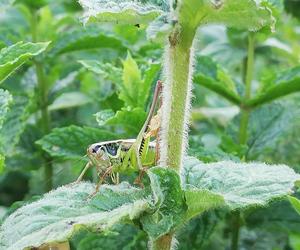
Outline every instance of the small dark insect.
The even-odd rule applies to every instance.
[[[134,26],[138,28],[140,28],[140,24],[135,24]]]

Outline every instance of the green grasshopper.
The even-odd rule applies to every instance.
[[[157,150],[156,143],[150,141],[150,136],[145,136],[155,112],[162,86],[161,81],[158,81],[156,85],[154,94],[151,106],[145,122],[136,139],[128,139],[108,141],[96,143],[89,146],[87,150],[87,154],[89,161],[78,178],[75,183],[80,182],[86,172],[90,167],[95,166],[100,179],[96,187],[95,193],[97,193],[102,183],[105,181],[106,177],[110,175],[114,183],[118,183],[119,179],[118,174],[122,172],[135,171],[140,171],[140,174],[134,183],[142,185],[141,180],[146,168],[154,165],[156,161]]]

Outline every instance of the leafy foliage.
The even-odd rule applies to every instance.
[[[300,201],[296,198],[291,196],[290,195],[289,200],[294,208],[297,212],[298,213],[300,214]]]
[[[26,247],[37,247],[45,243],[50,243],[60,241],[64,241],[70,237],[72,233],[78,230],[83,226],[95,231],[103,231],[108,229],[114,224],[124,220],[133,219],[148,208],[147,201],[139,198],[139,190],[132,188],[124,183],[119,186],[105,188],[92,199],[88,200],[88,196],[93,192],[94,185],[89,183],[82,183],[78,185],[60,188],[46,195],[38,201],[23,207],[7,218],[0,231],[1,244],[1,248],[12,249],[22,249]],[[106,199],[105,206],[97,200]],[[23,228],[16,233],[16,225],[20,229],[21,224]],[[108,198],[110,195],[114,195],[114,199]],[[113,202],[108,203],[109,199]],[[130,202],[130,196],[132,197]]]
[[[11,73],[23,64],[30,58],[39,54],[45,50],[49,44],[50,43],[28,43],[20,42],[18,43],[6,48],[3,48],[0,53],[0,83],[6,79]]]
[[[187,209],[186,205],[184,201],[184,195],[182,190],[180,186],[180,181],[179,177],[175,171],[165,168],[160,167],[156,167],[149,170],[148,175],[151,181],[151,186],[154,198],[154,203],[156,210],[153,215],[142,218],[143,227],[151,239],[156,239],[165,234],[170,232],[180,225],[183,221],[183,215]]]
[[[271,166],[261,163],[246,163],[223,162],[203,164],[198,160],[194,158],[189,158],[186,162],[186,166],[182,175],[183,184],[186,189],[203,192],[201,189],[208,190],[223,197],[226,203],[231,209],[244,208],[250,206],[254,206],[265,205],[273,199],[284,196],[290,193],[296,181],[299,180],[300,176],[288,167],[283,165]],[[286,176],[283,180],[282,176]]]
[[[115,138],[115,136],[107,131],[100,130],[96,128],[80,127],[73,125],[68,127],[54,129],[53,132],[47,135],[37,142],[43,149],[51,155],[55,157],[59,157],[65,159],[81,159],[85,154],[86,148],[81,147],[78,145],[89,145],[98,141],[102,141],[111,140]]]
[[[292,93],[300,91],[300,67],[297,67],[290,69],[287,71],[280,74],[274,79],[270,80],[271,84],[268,84],[261,93],[260,93],[255,97],[248,101],[246,104],[247,105],[251,107],[255,107],[259,105],[264,104],[271,101]]]
[[[241,100],[237,93],[234,83],[227,74],[220,69],[209,57],[203,57],[199,56],[196,60],[197,60],[197,66],[195,71],[196,73],[194,77],[194,82],[214,91],[235,104],[239,105],[241,102]]]
[[[80,3],[85,10],[84,19],[85,22],[93,22],[97,21],[106,22],[121,22],[129,24],[137,24],[150,22],[162,13],[161,7],[165,7],[166,3],[165,1],[161,1],[160,5],[156,5],[157,1],[148,1],[147,5],[143,5],[142,1],[135,1],[137,2],[129,1],[121,1],[117,0],[113,1],[99,0],[79,0]]]
[[[126,49],[126,47],[121,39],[114,35],[94,28],[83,30],[79,30],[65,34],[57,39],[57,40],[50,52],[50,57],[54,57],[61,54],[73,52],[83,50],[92,49],[109,48],[117,50],[118,49],[121,51]]]
[[[27,96],[15,96],[13,102],[11,106],[11,111],[7,115],[4,121],[2,129],[0,131],[0,143],[1,151],[8,155],[12,155],[16,145],[19,141],[20,137],[26,126],[25,121],[29,118],[30,114],[29,110],[32,105],[31,99]]]
[[[180,8],[179,20],[184,23],[193,20],[191,24],[197,27],[202,24],[212,23],[225,24],[230,27],[233,27],[241,29],[248,29],[254,31],[258,30],[267,25],[272,27],[275,21],[270,10],[266,7],[260,6],[255,3],[257,2],[253,0],[249,1],[244,1],[232,0],[224,2],[215,0],[211,1],[200,1],[202,2],[196,1],[184,1]]]
[[[1,129],[6,116],[9,109],[9,106],[12,100],[12,96],[9,93],[9,92],[2,89],[0,89],[0,121],[0,131]]]

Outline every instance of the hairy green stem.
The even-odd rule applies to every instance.
[[[190,110],[191,80],[192,71],[191,60],[193,57],[192,47],[193,39],[186,39],[192,36],[185,36],[185,32],[175,28],[169,39],[169,43],[165,51],[165,60],[164,64],[165,68],[165,80],[163,88],[163,97],[162,110],[164,119],[162,121],[160,163],[161,166],[167,166],[173,169],[179,173],[181,168],[182,160],[187,144],[187,136],[188,122]]]
[[[245,90],[244,103],[251,98],[251,89],[253,76],[254,66],[254,58],[255,44],[254,33],[249,33],[248,40],[248,49],[247,62],[245,74]],[[231,250],[238,250],[240,230],[241,224],[241,215],[239,211],[235,211],[232,216],[232,231],[231,246]],[[247,132],[248,128],[249,118],[251,111],[242,107],[241,108],[241,118],[239,132],[239,143],[242,145],[247,144],[248,136]]]
[[[38,98],[39,106],[41,113],[41,128],[44,135],[49,133],[51,128],[50,127],[51,122],[50,119],[50,115],[48,109],[48,92],[47,79],[45,75],[43,65],[40,61],[34,60],[34,63],[37,77],[38,93]],[[47,154],[43,152],[44,164],[44,176],[45,190],[46,192],[51,190],[53,185],[53,167],[51,161],[52,161],[51,157]],[[32,41],[37,43],[37,28],[38,18],[36,10],[32,16],[31,30],[32,34]]]
[[[165,77],[162,94],[163,95],[162,108],[162,120],[160,138],[160,161],[158,165],[171,168],[180,173],[183,158],[187,144],[187,133],[190,108],[191,87],[192,83],[191,79],[192,73],[192,60],[193,56],[192,49],[193,39],[195,34],[195,30],[184,30],[184,28],[175,26],[173,31],[169,37],[169,42],[165,49],[164,71]],[[152,242],[151,243],[151,250],[168,250],[172,248],[172,242],[174,242],[173,235],[167,234]]]

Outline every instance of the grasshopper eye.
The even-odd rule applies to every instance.
[[[98,151],[101,147],[101,145],[97,145],[92,148],[92,153],[97,153]]]

